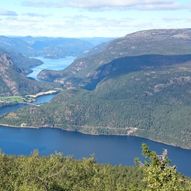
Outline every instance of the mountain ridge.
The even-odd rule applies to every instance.
[[[59,72],[57,71],[49,71],[45,70],[40,73],[38,77],[42,80],[56,82],[66,85],[76,83],[78,80],[81,87],[81,81],[86,81],[89,76],[93,76],[97,68],[102,65],[110,63],[112,60],[123,57],[134,56],[157,54],[164,55],[172,55],[191,54],[190,44],[191,40],[191,29],[166,29],[164,30],[149,30],[132,33],[120,38],[114,40],[106,44],[101,51],[96,52],[94,47],[90,52],[84,57],[76,59],[69,67],[64,70]],[[186,39],[187,40],[180,38],[175,38],[172,36],[180,36],[185,34],[190,38]],[[100,46],[97,47],[100,49]]]

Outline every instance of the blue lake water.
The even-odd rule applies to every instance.
[[[40,57],[35,57],[38,59],[42,61],[43,63],[43,64],[33,68],[33,70],[34,71],[27,76],[33,78],[37,80],[37,75],[38,75],[40,71],[47,69],[48,70],[62,70],[66,68],[68,66],[74,61],[75,57],[71,56],[66,56],[68,57],[57,59],[51,59]]]
[[[32,153],[36,148],[41,155],[47,155],[52,154],[56,152],[60,152],[66,155],[72,156],[78,159],[89,156],[94,155],[97,161],[101,163],[107,163],[117,165],[134,165],[134,158],[138,157],[142,160],[141,149],[141,144],[144,143],[148,144],[151,149],[161,154],[164,148],[168,150],[169,158],[171,159],[172,163],[176,165],[179,171],[183,173],[184,175],[191,176],[191,150],[182,149],[177,147],[171,146],[141,138],[137,137],[125,136],[96,136],[86,135],[79,133],[73,132],[69,132],[58,129],[46,128],[34,129],[20,128],[13,128],[0,126],[0,148],[3,152],[7,154],[20,155],[28,155]],[[21,104],[0,108],[0,115],[11,112],[23,107],[27,107],[27,105]],[[33,103],[39,104],[43,104],[49,102],[56,95],[46,95],[37,98],[37,100]]]
[[[98,136],[84,135],[79,133],[73,132],[67,132],[62,130],[56,129],[47,128],[35,129],[27,129],[9,128],[0,126],[0,147],[5,154],[24,155],[28,155],[32,153],[34,149],[38,149],[41,155],[48,155],[56,152],[60,152],[66,155],[72,156],[78,159],[92,155],[94,155],[97,161],[101,163],[108,163],[116,165],[122,164],[123,165],[134,165],[134,158],[138,157],[142,158],[141,153],[141,144],[144,143],[148,144],[150,148],[160,153],[165,149],[168,149],[169,156],[172,161],[172,163],[176,165],[179,171],[186,175],[191,176],[191,150],[187,150],[155,142],[145,139],[136,137],[126,136]]]
[[[141,138],[137,137],[125,136],[96,136],[86,135],[74,132],[69,132],[58,129],[44,128],[37,129],[15,128],[0,126],[0,148],[3,152],[7,154],[22,155],[28,155],[32,153],[35,149],[38,149],[41,155],[47,155],[52,154],[56,152],[60,152],[68,156],[72,156],[78,159],[89,156],[94,155],[97,161],[101,163],[107,163],[117,165],[134,165],[134,158],[138,157],[142,160],[141,149],[141,144],[144,143],[148,144],[150,148],[160,154],[161,154],[164,148],[168,150],[169,157],[174,165],[176,165],[178,170],[185,175],[191,176],[191,150],[182,149],[177,147],[171,146]],[[29,76],[36,79],[37,74],[43,69],[52,69],[56,70],[63,69],[67,66],[73,61],[74,57],[70,57],[67,61],[64,58],[62,63],[62,59],[56,60],[40,58],[44,63],[44,64],[33,69],[33,72]],[[0,115],[14,111],[22,107],[26,107],[26,105],[22,104],[0,108]],[[41,104],[49,102],[55,95],[46,95],[38,98],[35,102],[37,104]],[[66,65],[63,65],[65,62],[66,61]]]
[[[0,107],[0,116],[6,114],[10,112],[13,112],[20,108],[29,106],[26,104],[15,104],[17,105],[12,105],[8,106]],[[38,104],[38,105],[50,102],[53,97],[55,97],[56,94],[52,94],[50,95],[44,95],[37,98],[33,103],[34,104]]]

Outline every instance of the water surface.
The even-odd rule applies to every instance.
[[[184,175],[191,176],[191,150],[182,149],[177,147],[171,146],[141,138],[137,137],[123,136],[98,136],[84,135],[79,133],[73,132],[67,132],[59,129],[43,128],[38,129],[14,128],[0,126],[0,149],[7,154],[22,155],[28,155],[32,153],[35,149],[38,149],[41,155],[48,155],[52,154],[56,152],[60,152],[68,156],[72,156],[78,159],[89,156],[94,155],[97,161],[101,163],[107,163],[115,165],[134,165],[134,158],[138,157],[142,159],[141,150],[141,144],[144,143],[148,144],[151,149],[161,154],[164,149],[168,149],[169,158],[171,159],[172,163],[176,165],[178,170],[184,174]],[[33,68],[33,72],[27,76],[36,79],[39,72],[44,69],[57,70],[63,69],[73,62],[74,57],[67,57],[63,59],[48,59],[40,58],[44,63],[43,65]],[[17,104],[19,105],[7,106],[0,109],[0,115],[14,111],[22,107],[26,107],[26,104]],[[43,104],[48,102],[56,95],[46,95],[44,96],[38,97],[34,104]]]
[[[49,70],[62,70],[66,68],[68,66],[74,61],[75,57],[71,56],[66,56],[68,57],[56,59],[52,59],[40,57],[34,57],[42,61],[43,63],[43,64],[33,68],[32,69],[33,72],[28,75],[28,77],[29,77],[33,78],[37,80],[37,76],[40,72],[41,71],[46,69]]]
[[[11,105],[0,107],[0,116],[8,113],[13,112],[23,107],[31,106],[30,105],[30,104],[25,103],[22,103],[18,104]],[[52,94],[48,95],[45,95],[37,97],[35,101],[33,102],[32,103],[32,104],[36,104],[38,105],[50,102],[56,95],[57,94]]]
[[[165,149],[168,149],[168,153],[171,160],[173,164],[177,165],[178,170],[186,175],[191,176],[191,150],[187,150],[155,142],[145,139],[137,137],[125,136],[96,136],[86,135],[74,132],[67,132],[59,129],[43,128],[39,129],[11,128],[0,126],[0,147],[5,154],[24,155],[28,155],[32,153],[34,149],[38,149],[41,155],[48,155],[56,152],[60,152],[68,156],[72,156],[78,159],[89,156],[94,155],[97,161],[101,163],[107,163],[115,165],[134,165],[134,158],[138,157],[142,158],[141,153],[141,144],[144,143],[148,144],[150,148],[160,153]]]

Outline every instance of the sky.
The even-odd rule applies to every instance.
[[[62,37],[120,37],[133,32],[147,29],[176,28],[191,28],[191,0],[0,0],[0,35],[13,36],[39,36]]]

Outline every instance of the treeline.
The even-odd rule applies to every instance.
[[[137,165],[133,167],[103,165],[97,164],[94,158],[89,158],[78,161],[72,158],[65,157],[59,154],[52,155],[47,157],[40,157],[36,150],[31,156],[26,157],[22,156],[17,157],[0,154],[0,190],[3,191],[191,191],[191,181],[177,173],[175,167],[170,166],[166,153],[164,151],[163,155],[159,156],[154,152],[149,150],[147,146],[143,144],[143,152],[145,156],[145,162],[143,163],[137,160]]]

